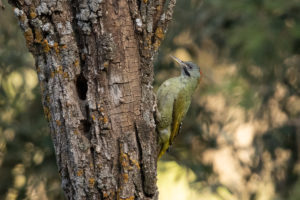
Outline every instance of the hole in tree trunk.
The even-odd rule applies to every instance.
[[[77,77],[76,82],[76,86],[78,95],[81,100],[85,100],[86,98],[86,96],[88,88],[87,80],[82,73]]]
[[[84,133],[89,133],[91,125],[91,123],[87,120],[82,120],[80,121],[80,125],[79,129],[84,131]],[[89,137],[91,136],[87,135],[86,135],[89,140],[90,138]]]

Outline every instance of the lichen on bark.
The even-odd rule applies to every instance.
[[[62,0],[10,0],[11,5],[15,6],[14,11],[19,20],[28,48],[35,58],[37,71],[42,94],[42,99],[45,115],[48,121],[55,150],[59,172],[61,176],[63,189],[68,199],[158,199],[158,194],[156,183],[157,136],[155,132],[154,112],[155,104],[152,85],[153,77],[153,60],[164,37],[176,1],[154,0],[86,0],[82,1],[74,0],[70,1]]]

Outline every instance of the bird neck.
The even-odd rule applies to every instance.
[[[199,78],[201,77],[190,76],[192,77],[185,76],[181,76],[181,81],[185,86],[188,89],[195,90],[199,82]]]

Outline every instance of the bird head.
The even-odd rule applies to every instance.
[[[171,55],[171,58],[175,60],[181,67],[181,75],[184,76],[192,78],[200,78],[200,77],[202,73],[199,66],[192,62],[188,61],[183,61],[176,57]]]

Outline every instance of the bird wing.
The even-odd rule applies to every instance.
[[[178,94],[177,99],[176,97],[173,106],[173,115],[172,119],[173,119],[172,123],[172,127],[171,132],[169,143],[172,144],[174,139],[178,134],[179,133],[180,125],[187,112],[188,109],[191,101],[189,97],[184,89],[182,89]]]
[[[174,104],[174,100],[177,96],[179,92],[178,84],[179,86],[180,84],[177,78],[173,78],[164,82],[159,88],[157,92],[157,108],[159,112],[157,113],[158,127],[159,130],[164,129],[172,125],[173,110]]]

